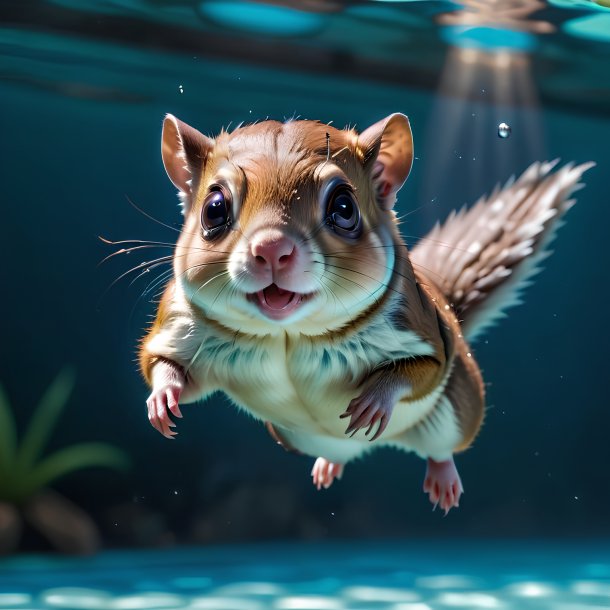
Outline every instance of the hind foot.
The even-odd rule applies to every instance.
[[[341,479],[344,469],[344,465],[331,462],[322,457],[318,457],[311,472],[314,484],[319,491],[323,487],[328,490],[335,478]]]
[[[451,508],[458,508],[460,496],[463,492],[463,487],[456,467],[453,458],[441,462],[437,462],[429,458],[427,462],[427,469],[423,487],[424,492],[429,494],[430,501],[434,504],[434,509],[438,504],[445,511],[445,515],[449,512]]]

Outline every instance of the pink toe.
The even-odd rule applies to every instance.
[[[424,491],[428,493],[432,503],[439,504],[446,514],[453,508],[458,506],[460,497],[463,490],[460,478],[454,463],[452,459],[438,462],[429,458],[427,471],[424,483]]]
[[[432,491],[431,496],[433,501],[435,502],[439,502],[440,498],[440,490],[438,482],[434,482]]]

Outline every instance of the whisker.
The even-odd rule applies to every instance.
[[[141,299],[143,298],[163,282],[170,279],[174,271],[173,267],[164,271],[151,281],[144,290],[138,297],[132,309],[132,315]],[[213,264],[225,264],[229,261],[223,260],[225,261],[216,261],[194,265],[184,270],[178,277],[178,279],[193,269]],[[141,277],[141,273],[138,277]]]
[[[372,262],[374,264],[392,272],[392,274],[402,278],[408,281],[413,281],[416,279],[410,275],[408,275],[403,273],[394,266],[385,265],[381,263]],[[335,256],[331,258],[339,260],[344,260],[348,262],[361,261],[371,265],[370,259],[358,257],[351,255],[353,256],[347,257]],[[379,282],[378,278],[366,274],[358,270],[344,267],[337,267],[345,270],[352,271],[377,282]],[[399,256],[396,256],[396,258],[403,258]],[[324,264],[333,264],[327,262]],[[407,258],[402,260],[408,260]]]
[[[226,269],[225,269],[215,274],[201,285],[197,289],[193,294],[190,300],[191,305],[192,304],[193,298],[204,288],[209,284],[220,277],[224,275],[228,275],[230,272]],[[188,271],[193,270],[191,269],[201,266],[197,265],[186,270]]]
[[[150,214],[135,204],[127,194],[126,196],[127,200],[133,208],[139,212],[147,218],[160,225],[176,232],[181,233],[181,230],[162,221],[154,217]]]
[[[104,243],[111,245],[133,244],[137,244],[139,245],[128,248],[123,248],[107,257],[108,258],[117,254],[127,254],[133,250],[137,250],[140,246],[161,247],[166,247],[175,249],[180,247],[188,251],[202,252],[220,254],[231,254],[231,251],[220,250],[208,247],[199,247],[191,245],[180,246],[176,243],[165,242],[149,240],[139,240],[137,239],[113,241],[98,235],[99,239]],[[103,259],[100,264],[104,262],[107,259]]]
[[[418,263],[412,263],[413,266],[423,270],[427,273],[431,274],[437,277],[440,282],[444,283],[448,281],[445,277],[441,275],[437,272],[433,270]]]
[[[397,275],[407,280],[411,280],[411,277],[398,271],[395,266],[394,268],[384,264],[359,257],[352,256],[346,257],[335,256],[336,259],[349,261],[358,260],[365,262],[370,265],[371,264],[390,270]],[[437,272],[418,263],[413,263],[410,258],[396,255],[397,259],[408,261],[412,266],[417,267],[437,277],[443,283],[447,281],[446,278]]]
[[[408,239],[413,239],[418,241],[428,241],[435,244],[454,250],[461,252],[468,253],[472,253],[470,249],[466,248],[461,248],[455,245],[432,238],[425,236],[419,236],[406,234],[402,236]]]
[[[157,266],[158,263],[166,263],[171,262],[175,259],[185,257],[189,253],[185,253],[180,255],[168,255],[147,261],[143,261],[126,271],[117,277],[110,285],[105,292],[109,290],[119,281],[131,273],[135,272],[145,267]]]
[[[170,247],[175,249],[175,246],[170,246],[151,244],[144,244],[127,248],[123,248],[112,253],[107,256],[98,263],[98,267],[112,258],[120,254],[129,254],[132,252],[144,249],[158,248],[165,247]]]
[[[169,242],[165,242],[150,240],[133,239],[121,240],[111,240],[102,236],[97,237],[104,243],[110,245],[118,245],[130,243],[141,244],[150,244],[170,246],[174,247],[176,244]]]
[[[173,263],[173,257],[170,257],[170,260],[163,260],[146,266],[146,267],[141,273],[131,280],[129,286],[133,285],[137,280],[145,275],[151,271],[151,270],[163,265]]]
[[[402,214],[401,215],[399,219],[400,220],[409,216],[431,205],[432,205],[432,201],[421,204],[420,206],[419,206]]]
[[[138,305],[145,296],[165,281],[170,279],[173,273],[173,267],[171,267],[163,271],[156,277],[151,280],[135,301],[131,309],[129,317],[129,324],[131,324]],[[150,300],[154,302],[154,297]],[[165,290],[165,285],[162,289]],[[160,291],[157,296],[161,294]]]
[[[355,284],[362,289],[363,289],[367,296],[357,301],[355,305],[357,305],[369,297],[373,297],[377,291],[384,287],[384,284],[380,282],[380,286],[372,292],[369,291],[363,286],[354,280],[339,273],[332,272],[325,268],[325,273],[328,272],[343,280],[346,280]],[[397,333],[394,325],[384,312],[382,316],[387,326],[391,331],[398,342],[402,341],[401,340]],[[327,276],[327,278],[354,296],[354,293],[338,282]],[[385,288],[393,290],[399,294],[402,292],[394,290],[391,286],[385,286]],[[381,297],[377,297],[374,301],[378,303]],[[346,312],[351,315],[346,307]]]
[[[446,242],[425,236],[420,236],[409,234],[403,234],[401,231],[401,236],[406,239],[413,239],[419,241],[429,241],[436,244],[462,252],[469,253],[469,249],[459,247]],[[314,237],[326,224],[326,220],[324,220],[309,234],[303,239],[301,243],[308,241]],[[398,245],[393,243],[388,245],[366,246],[357,246],[360,248],[393,248]],[[417,208],[406,213],[403,217],[407,216],[423,208],[429,204],[424,204]],[[376,230],[379,226],[379,224],[374,224],[368,229],[372,231]],[[350,252],[350,250],[345,250]]]
[[[210,304],[210,309],[213,309],[214,306],[221,294],[227,286],[230,286],[232,279],[230,276],[229,279],[226,281],[218,292],[211,305]],[[224,273],[229,274],[229,270]]]
[[[135,266],[118,276],[105,290],[102,294],[98,302],[98,306],[105,297],[108,292],[122,279],[132,273],[138,271],[143,268],[149,265],[162,262],[170,262],[174,258],[171,256],[167,256],[165,257],[161,257],[152,261],[144,261]]]
[[[372,292],[368,292],[366,288],[355,281],[341,274],[334,274],[361,287],[364,291],[368,293],[368,296],[373,296],[377,291],[384,289],[384,288],[404,297],[404,293],[394,288],[388,284],[381,282],[376,278],[354,269],[343,267],[327,262],[324,265],[337,269],[351,272],[362,276],[372,280],[379,284],[379,287]],[[400,276],[402,274],[396,273]]]
[[[194,233],[186,230],[184,223],[183,222],[181,228],[176,227],[169,224],[155,217],[150,213],[145,210],[136,204],[134,202],[128,195],[125,195],[126,199],[133,208],[145,217],[159,225],[169,229],[180,234],[184,234],[194,236],[200,236],[199,232]],[[99,237],[104,241],[104,238]],[[186,216],[183,218],[186,220]],[[224,252],[227,254],[230,252]]]
[[[120,281],[132,273],[139,271],[139,274],[131,281],[129,285],[133,285],[139,278],[147,274],[151,270],[163,264],[169,264],[179,258],[183,258],[189,255],[192,248],[185,248],[185,252],[178,254],[172,254],[159,257],[155,259],[140,262],[117,277],[104,291],[98,301],[98,307],[110,290]],[[206,262],[196,265],[190,268],[207,266],[213,264],[225,264],[229,261],[226,258],[219,261],[212,261]],[[145,243],[141,246],[136,246],[133,248],[138,248],[150,245]],[[100,264],[109,258],[107,256]],[[158,247],[155,243],[152,247]],[[142,240],[132,240],[135,241],[144,241]]]
[[[147,285],[138,298],[138,301],[136,301],[136,304],[142,298],[149,294],[160,284],[164,281],[170,279],[173,273],[173,268],[170,268],[163,271]]]
[[[213,265],[226,265],[229,263],[229,259],[221,259],[214,261],[208,261],[192,265],[183,271],[180,275],[180,277],[192,270]]]
[[[404,237],[411,237],[415,239],[425,240],[430,241],[439,245],[462,252],[467,253],[472,253],[469,249],[464,248],[460,248],[443,241],[432,239],[434,238],[422,237],[418,238],[417,236],[411,235],[407,235]],[[392,248],[397,248],[397,244],[394,243],[390,244],[385,244],[371,245],[365,246],[359,245],[358,249],[362,250]],[[350,253],[354,251],[351,249],[341,250],[333,251],[329,253],[331,255],[337,253]]]
[[[328,292],[332,295],[336,302],[338,301],[341,305],[345,311],[349,319],[351,315],[348,309],[338,295],[334,292],[330,286],[327,287],[321,280],[316,279],[321,286]],[[327,279],[335,284],[340,287],[346,290],[351,294],[356,297],[355,295],[339,282],[330,277],[327,276],[326,280]]]
[[[354,280],[339,273],[333,272],[328,269],[324,269],[325,273],[330,273],[340,278],[351,282],[363,290],[369,296],[373,296],[371,295],[375,293],[370,293],[368,289]],[[332,265],[328,265],[337,269],[341,269],[350,271],[349,269]],[[384,285],[379,281],[380,287]]]
[[[400,343],[400,339],[396,333],[396,329],[393,323],[388,318],[383,312],[382,316],[387,326],[392,332],[398,343]],[[332,272],[330,272],[345,280],[351,281],[356,284],[354,281],[340,274],[335,274]],[[378,289],[373,292],[369,292],[365,290],[368,293],[367,296],[373,297],[375,293]],[[356,305],[364,301],[366,297],[356,303]],[[379,298],[376,298],[376,302],[379,302]],[[343,285],[342,288],[347,290]],[[384,285],[382,284],[379,286],[381,287]],[[352,294],[350,290],[351,295]],[[337,283],[339,282],[334,282]],[[390,288],[392,287],[387,287]],[[398,293],[401,294],[403,293]],[[349,311],[348,314],[349,316]]]

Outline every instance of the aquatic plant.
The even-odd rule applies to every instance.
[[[54,546],[65,551],[91,551],[97,546],[97,528],[85,513],[60,495],[46,489],[57,479],[75,471],[90,467],[104,467],[124,470],[128,464],[127,456],[120,450],[108,444],[96,442],[81,443],[60,449],[50,455],[42,456],[57,422],[69,399],[74,387],[75,375],[72,369],[64,368],[45,392],[33,413],[21,440],[17,434],[17,427],[7,395],[0,384],[0,552],[11,550],[17,545],[22,525],[22,517],[40,531]]]

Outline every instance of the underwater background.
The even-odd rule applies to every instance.
[[[421,610],[441,608],[610,608],[610,401],[608,395],[609,303],[610,9],[606,0],[386,1],[235,2],[215,0],[0,0],[1,313],[0,332],[0,552],[0,608],[383,608]],[[241,122],[298,117],[364,128],[394,111],[409,115],[415,140],[415,163],[398,203],[402,231],[410,245],[455,208],[470,204],[537,160],[595,161],[547,261],[520,305],[473,347],[486,381],[488,407],[484,427],[473,447],[456,458],[466,490],[458,510],[433,512],[421,489],[425,464],[415,456],[383,449],[351,465],[342,480],[327,491],[316,492],[309,475],[313,460],[285,453],[257,422],[237,410],[219,393],[203,404],[184,406],[176,440],[169,442],[149,425],[144,404],[148,393],[136,366],[137,343],[154,310],[166,268],[150,262],[167,250],[145,250],[99,262],[122,247],[98,239],[175,241],[181,220],[176,193],[162,167],[159,142],[162,118],[169,112],[209,135]],[[51,551],[102,553],[85,559],[60,558]],[[510,126],[509,138],[497,135],[502,121]]]

